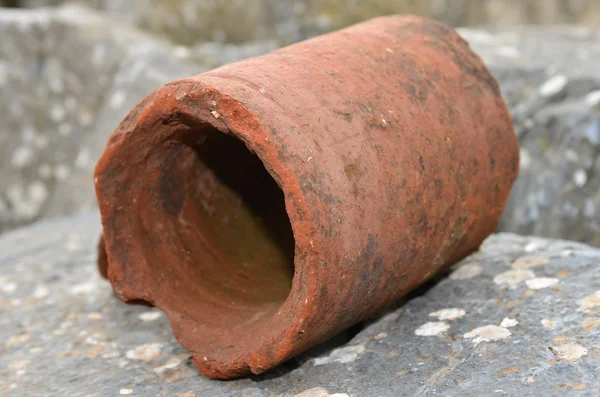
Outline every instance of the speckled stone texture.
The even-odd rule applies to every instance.
[[[97,213],[43,222],[7,233],[0,238],[0,356],[0,395],[21,396],[157,396],[344,397],[424,396],[429,395],[460,396],[502,395],[523,396],[600,395],[600,257],[600,251],[579,243],[500,234],[488,238],[480,250],[461,262],[447,275],[420,290],[377,317],[263,375],[234,381],[211,381],[199,375],[186,351],[173,339],[166,317],[157,309],[123,304],[114,297],[108,284],[99,277],[94,262],[99,223]]]

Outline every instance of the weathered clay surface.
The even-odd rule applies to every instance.
[[[132,396],[188,397],[221,396],[227,397],[318,396],[339,393],[336,397],[461,396],[596,396],[600,394],[600,350],[600,251],[578,243],[501,234],[490,237],[478,252],[465,259],[442,281],[418,292],[369,323],[291,360],[265,375],[225,382],[210,380],[199,375],[185,349],[174,339],[167,318],[157,309],[121,303],[95,269],[96,242],[100,231],[98,214],[42,222],[2,235],[0,244],[0,396],[85,396],[110,397],[128,393]],[[501,339],[477,344],[463,336],[490,324],[499,327],[503,322],[510,334],[494,328],[487,334]],[[505,275],[518,269],[530,271],[527,279]],[[447,326],[432,326],[427,323],[443,323]],[[501,280],[512,280],[512,286]]]
[[[433,20],[398,16],[381,18],[193,77],[163,85],[137,105],[111,136],[96,169],[94,180],[101,212],[109,278],[117,295],[126,302],[144,300],[166,311],[176,336],[191,353],[202,374],[221,379],[265,371],[374,313],[472,251],[496,228],[518,168],[518,147],[508,112],[496,82],[455,31]]]

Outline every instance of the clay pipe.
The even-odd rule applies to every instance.
[[[192,77],[163,85],[134,107],[110,138],[95,171],[95,183],[102,219],[108,277],[117,296],[125,302],[145,300],[166,312],[178,341],[190,351],[198,368],[206,376],[225,379],[266,371],[375,313],[474,250],[495,230],[519,167],[518,144],[508,112],[497,85],[480,60],[455,31],[437,22],[413,16],[391,16],[376,19]]]

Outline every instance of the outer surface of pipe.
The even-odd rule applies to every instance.
[[[373,314],[472,251],[495,229],[519,168],[518,145],[508,112],[495,81],[457,33],[440,23],[416,17],[382,17],[336,32],[160,87],[135,107],[112,135],[96,168],[95,181],[102,218],[106,255],[100,262],[119,298],[125,301],[145,300],[166,311],[179,342],[190,351],[200,371],[209,377],[226,378],[263,372]]]

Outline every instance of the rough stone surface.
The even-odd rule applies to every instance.
[[[0,230],[34,220],[42,215],[46,216],[89,210],[96,206],[91,173],[108,135],[131,107],[154,87],[165,81],[193,73],[174,57],[170,46],[131,30],[110,24],[112,29],[106,29],[106,20],[83,8],[67,7],[62,9],[29,11],[13,10],[0,12],[0,86],[3,94],[0,98],[0,112],[3,116],[3,122],[0,126],[0,178],[3,188],[0,194]]]
[[[42,222],[0,236],[0,356],[0,394],[19,396],[112,396],[122,394],[137,396],[324,396],[349,397],[434,395],[457,396],[506,395],[532,396],[599,395],[600,384],[600,251],[579,243],[500,234],[490,237],[478,252],[461,262],[449,276],[425,287],[371,321],[261,376],[225,382],[201,378],[190,362],[188,353],[173,339],[168,322],[158,310],[142,306],[128,306],[115,299],[108,284],[100,278],[94,264],[99,226],[98,215],[93,214]],[[498,282],[498,275],[517,270],[531,272],[527,278],[511,284]],[[535,278],[556,279],[554,284],[537,290],[527,287]]]
[[[505,28],[485,31],[465,29],[459,30],[476,52],[480,54],[499,82],[505,99],[509,105],[521,147],[521,165],[520,176],[515,184],[500,228],[504,231],[571,239],[599,246],[600,242],[600,33],[582,28],[568,27],[539,28],[523,27],[519,28]]]
[[[275,39],[281,44],[287,44],[318,34],[334,30],[378,16],[399,13],[420,15],[436,19],[452,26],[489,25],[498,26],[533,23],[537,24],[578,23],[590,26],[600,26],[600,4],[595,0],[227,0],[209,1],[187,0],[152,0],[150,8],[147,0],[78,0],[96,8],[107,11],[117,18],[152,32],[163,35],[176,43],[191,45],[204,41],[239,42]],[[54,5],[74,0],[11,0],[25,6],[30,7]]]
[[[202,72],[220,64],[274,49],[274,43],[258,43],[242,46],[238,49],[223,45],[224,51],[215,46],[201,45],[194,49],[175,47],[161,40],[126,26],[119,25],[107,17],[83,7],[68,6],[55,9],[23,10],[14,9],[0,11],[0,88],[0,113],[3,121],[0,125],[0,231],[44,217],[90,210],[96,206],[91,173],[110,134],[130,109],[147,94],[163,83]]]

